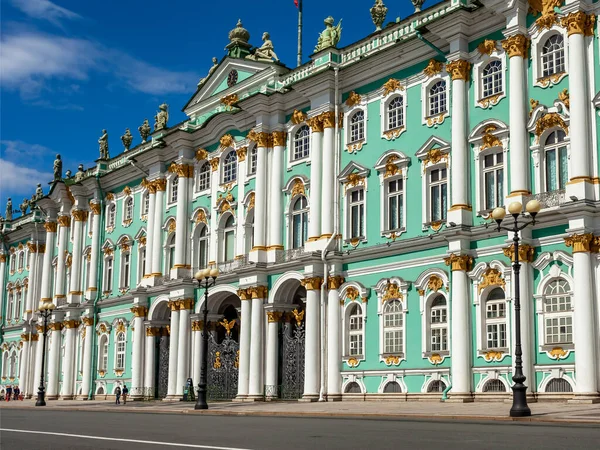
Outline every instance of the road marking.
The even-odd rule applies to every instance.
[[[213,450],[251,450],[248,449],[229,447],[189,444],[153,441],[133,439],[117,438],[71,434],[65,433],[51,432],[31,430],[24,430],[0,428],[0,431],[35,434],[51,435],[58,436],[78,438],[89,439],[135,443],[155,445],[160,445],[176,447],[195,448]]]

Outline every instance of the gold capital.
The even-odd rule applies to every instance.
[[[247,289],[248,295],[250,295],[252,299],[266,299],[268,296],[268,290],[266,286],[258,286],[254,287],[251,287]]]
[[[245,161],[247,153],[247,147],[243,147],[238,149],[237,148],[236,153],[239,162]]]
[[[333,111],[329,111],[321,114],[323,126],[323,128],[334,128],[335,126],[335,112]]]
[[[276,323],[280,321],[282,317],[283,313],[279,311],[268,311],[267,313],[268,319],[268,323]]]
[[[285,146],[287,134],[283,131],[274,131],[272,134],[273,146]]]
[[[328,289],[339,289],[339,288],[345,281],[344,277],[340,276],[329,276],[328,279]]]
[[[88,211],[84,210],[73,210],[71,213],[74,220],[78,222],[83,222],[87,220],[88,216]]]
[[[248,289],[238,289],[237,294],[241,301],[242,300],[247,300],[251,298],[251,293],[248,292]]]
[[[175,173],[178,177],[185,178],[193,178],[194,174],[194,169],[192,165],[172,163],[168,169],[170,173]]]
[[[57,220],[60,227],[69,227],[70,225],[70,217],[65,215],[59,215]]]
[[[147,307],[139,305],[139,306],[132,307],[130,310],[134,315],[135,317],[139,317],[143,318],[146,317],[147,311]]]
[[[527,58],[527,50],[530,45],[530,41],[525,35],[521,34],[515,34],[502,41],[502,47],[506,52],[508,54],[509,58],[515,56],[519,56],[523,58]]]
[[[167,305],[171,311],[176,311],[178,310],[179,302],[178,300],[172,300],[168,301]]]
[[[146,330],[146,336],[160,336],[161,332],[159,327],[147,327]]]
[[[100,203],[92,202],[89,204],[92,214],[96,215],[100,215],[101,209]]]
[[[470,62],[463,60],[454,60],[446,64],[446,70],[450,73],[452,80],[464,80],[465,82],[469,80],[469,74],[471,66]]]
[[[214,158],[209,161],[211,166],[211,169],[213,172],[217,170],[219,165],[219,158]]]
[[[57,229],[57,224],[58,223],[49,221],[44,223],[44,227],[47,233],[56,233]]]
[[[77,328],[79,325],[81,323],[76,320],[65,320],[63,324],[64,328],[69,329]]]
[[[307,124],[311,128],[312,132],[317,132],[322,133],[323,131],[323,121],[321,116],[316,116],[306,120]]]
[[[451,271],[467,271],[471,270],[473,262],[473,257],[466,255],[458,255],[453,253],[448,257],[444,259],[446,266],[451,266]]]
[[[187,298],[179,300],[179,309],[182,310],[188,310],[193,309],[194,299],[192,298]]]
[[[160,178],[162,179],[157,179],[153,181],[156,191],[166,191],[166,179],[164,178]]]
[[[85,326],[93,326],[93,322],[94,322],[93,318],[88,317],[84,317],[83,319],[82,317],[82,321]]]
[[[518,256],[520,262],[525,262],[529,263],[533,262],[534,258],[535,250],[531,245],[525,244],[521,244],[519,247]],[[510,258],[512,262],[515,262],[515,257],[514,244],[510,246],[503,249],[503,252],[505,256]]]
[[[60,322],[54,322],[50,324],[49,324],[48,328],[52,331],[61,331],[63,327],[63,324]]]
[[[566,246],[573,248],[573,253],[586,252],[591,252],[591,244],[594,237],[591,233],[586,233],[584,234],[575,234],[568,237],[564,238]]]
[[[586,36],[594,36],[594,26],[596,17],[592,14],[588,15],[580,10],[575,12],[571,13],[561,19],[561,25],[568,30],[567,31],[568,36],[575,34],[582,34]]]
[[[308,290],[318,290],[320,289],[323,282],[323,278],[321,277],[315,276],[317,277],[311,277],[305,278],[301,281],[301,285],[305,287],[307,291]]]

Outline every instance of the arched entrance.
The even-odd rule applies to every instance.
[[[158,302],[149,317],[152,322],[153,328],[153,333],[155,337],[154,376],[155,382],[153,388],[153,392],[146,393],[146,396],[153,398],[162,399],[167,396],[168,388],[169,362],[170,342],[170,338],[167,326],[170,322],[170,316],[171,312],[166,301]]]

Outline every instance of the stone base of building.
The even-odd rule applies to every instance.
[[[45,398],[45,400],[58,400],[59,398],[59,396],[57,395],[46,395]]]
[[[600,394],[596,393],[584,393],[580,394],[575,394],[574,398],[568,400],[568,403],[573,404],[593,404],[600,403]]]
[[[75,400],[76,398],[76,396],[74,395],[62,395],[58,398],[61,400]]]
[[[297,400],[300,402],[317,402],[319,399],[319,395],[317,394],[307,394],[309,395],[305,395],[301,398]]]
[[[265,397],[262,395],[249,395],[243,400],[246,402],[260,402],[265,401]]]
[[[237,395],[232,401],[237,403],[246,401],[247,395]]]
[[[329,402],[333,402],[342,401],[342,394],[328,394],[327,397],[327,401]]]
[[[472,393],[455,393],[450,395],[450,397],[444,402],[451,403],[469,403],[474,401],[474,397],[473,397]]]

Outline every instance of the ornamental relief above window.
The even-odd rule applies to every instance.
[[[484,109],[491,108],[499,103],[501,99],[506,98],[506,76],[507,70],[505,53],[498,41],[485,39],[477,48],[478,55],[478,61],[474,63],[473,68],[475,96],[475,106]]]
[[[539,29],[531,35],[531,57],[533,73],[533,80],[534,86],[545,88],[559,83],[563,78],[567,76],[568,64],[568,50],[566,30],[557,23],[546,29]]]

